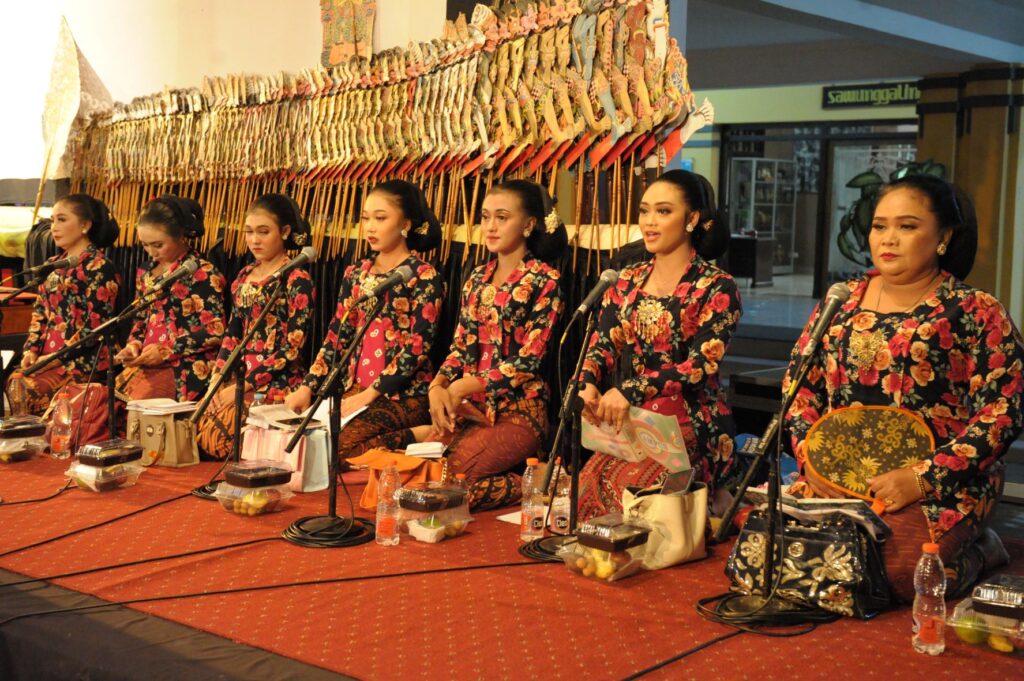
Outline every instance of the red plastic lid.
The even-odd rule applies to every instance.
[[[536,465],[539,463],[539,459],[535,457],[531,457],[526,460],[526,464],[531,466]]]
[[[939,545],[935,543],[927,542],[922,545],[922,551],[926,553],[934,554],[938,554],[939,550]]]

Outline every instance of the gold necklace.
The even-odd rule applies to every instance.
[[[932,289],[932,286],[936,280],[940,275],[936,273],[929,281],[921,295],[909,306],[902,309],[895,310],[892,312],[901,313],[906,312],[915,308],[925,297]],[[880,302],[882,293],[885,288],[885,284],[884,280],[880,280],[878,295],[876,301],[876,311],[880,311]]]

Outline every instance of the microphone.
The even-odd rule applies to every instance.
[[[265,285],[282,281],[294,270],[299,267],[307,264],[316,260],[317,254],[317,250],[311,246],[307,246],[297,255],[283,267],[268,277],[264,284]]]
[[[575,311],[574,316],[586,314],[595,304],[599,302],[604,293],[607,289],[618,281],[619,273],[615,270],[611,269],[607,269],[600,274],[597,284],[593,287],[587,296]]]
[[[607,269],[600,274],[596,285],[591,290],[583,301],[575,311],[567,324],[558,345],[564,345],[571,329],[576,320],[582,316],[588,313],[590,309],[598,303],[606,290],[618,281],[619,273],[615,270],[611,269]]]
[[[189,258],[183,262],[176,270],[170,273],[166,274],[157,281],[153,289],[148,293],[153,294],[161,292],[177,281],[193,274],[198,270],[199,266],[196,260]]]
[[[47,275],[57,269],[78,267],[82,259],[79,255],[69,256],[69,257],[46,263],[24,270],[18,274],[26,275],[30,278]]]
[[[353,305],[358,305],[387,291],[402,283],[407,283],[414,275],[412,268],[407,265],[403,265],[398,267],[374,288],[361,294]]]
[[[821,339],[839,308],[850,298],[850,291],[846,284],[836,283],[827,292],[817,321],[810,331],[810,338],[800,355],[805,359],[811,357],[817,349]]]

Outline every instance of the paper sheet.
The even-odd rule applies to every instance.
[[[690,464],[685,443],[676,418],[636,407],[632,407],[620,433],[616,433],[611,425],[594,426],[583,418],[582,425],[582,445],[589,450],[608,454],[634,463],[650,457],[672,472],[689,470]]]

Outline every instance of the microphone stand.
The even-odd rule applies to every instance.
[[[96,346],[97,358],[102,349],[101,343],[108,348],[108,364],[106,381],[108,422],[109,433],[112,438],[116,436],[115,387],[115,380],[113,362],[116,346],[116,333],[121,324],[132,319],[139,313],[150,307],[167,289],[159,289],[134,300],[124,311],[82,335],[78,341],[67,345],[55,352],[40,359],[28,368],[22,370],[22,374],[27,377],[84,349]]]
[[[190,420],[193,426],[197,425],[207,410],[213,398],[219,391],[224,382],[233,374],[235,379],[234,412],[232,443],[232,450],[222,465],[207,483],[191,490],[193,495],[206,500],[216,500],[214,494],[221,481],[218,477],[228,463],[240,461],[242,418],[244,406],[246,368],[241,360],[241,356],[268,314],[285,291],[282,280],[278,280],[260,314],[254,319],[246,333],[229,355],[225,362],[224,368],[211,385],[191,416]]]
[[[373,523],[364,519],[338,517],[337,512],[337,488],[338,484],[341,429],[341,420],[343,376],[347,371],[351,358],[369,328],[369,322],[380,314],[385,302],[383,296],[376,296],[374,305],[361,326],[322,384],[305,416],[286,445],[285,451],[290,453],[304,434],[314,414],[326,398],[334,397],[329,412],[329,457],[328,514],[319,516],[308,516],[297,519],[282,534],[283,538],[297,545],[314,548],[336,548],[353,546],[370,541],[373,537]]]
[[[577,522],[581,449],[579,420],[576,415],[574,407],[581,386],[580,377],[587,350],[587,341],[593,333],[596,322],[594,314],[588,310],[587,323],[583,336],[584,342],[579,352],[573,373],[564,393],[558,416],[558,425],[548,457],[542,486],[547,492],[567,420],[571,418],[570,443],[570,523],[569,532],[565,535],[539,538],[526,543],[520,549],[520,553],[526,557],[547,562],[562,562],[557,555],[562,546],[575,540]]]
[[[741,482],[733,499],[713,537],[716,542],[724,541],[734,517],[755,474],[767,455],[769,468],[767,493],[767,531],[765,557],[762,573],[763,595],[731,595],[719,602],[715,613],[724,620],[736,619],[748,623],[762,619],[764,624],[795,624],[832,620],[831,615],[825,619],[816,608],[803,608],[777,597],[774,586],[775,563],[782,558],[775,553],[784,549],[777,545],[776,538],[782,513],[780,464],[781,448],[781,424],[812,364],[808,355],[799,366],[777,413],[773,416],[755,450],[755,457]]]

